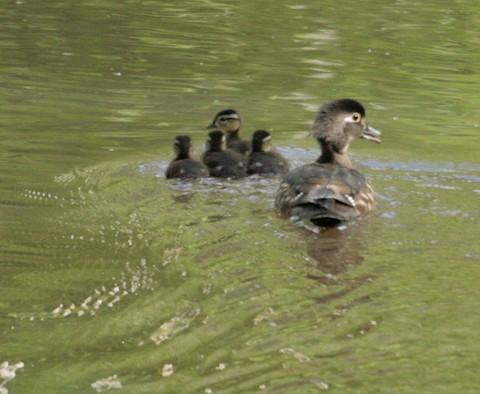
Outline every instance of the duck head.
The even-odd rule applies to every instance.
[[[190,136],[186,135],[179,135],[181,136],[176,136],[174,140],[174,151],[177,157],[178,158],[182,159],[183,158],[188,158],[189,156],[189,151],[191,147],[191,140]]]
[[[207,151],[213,152],[217,152],[224,151],[226,148],[226,139],[224,133],[220,130],[214,130],[209,133],[207,137],[206,147]]]
[[[258,130],[256,131],[255,131],[252,137],[252,151],[257,152],[265,152],[270,151],[272,147],[271,140],[271,134],[264,130]]]
[[[225,133],[233,133],[239,130],[241,126],[242,121],[240,116],[236,110],[232,109],[226,109],[217,113],[214,118],[211,124],[206,128],[212,129],[217,128]]]
[[[336,153],[342,154],[346,153],[351,142],[356,139],[363,138],[377,143],[381,143],[382,133],[372,127],[368,124],[364,107],[358,101],[351,99],[338,99],[326,103],[322,105],[317,113],[311,132],[319,141],[323,147],[327,146]]]

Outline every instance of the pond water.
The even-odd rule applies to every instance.
[[[416,392],[475,393],[480,389],[479,330],[480,268],[479,225],[480,182],[479,7],[472,1],[414,1],[360,2],[334,1],[275,1],[262,6],[252,1],[231,3],[203,0],[176,2],[87,0],[46,2],[21,0],[2,3],[0,104],[1,215],[0,220],[0,393],[207,393]],[[378,204],[376,212],[341,231],[331,230],[315,234],[278,215],[272,205],[280,178],[250,178],[236,181],[204,179],[194,182],[168,181],[162,176],[172,155],[173,136],[191,134],[197,155],[202,151],[209,123],[216,111],[233,106],[243,115],[245,137],[258,127],[270,130],[276,147],[296,166],[315,160],[319,147],[307,134],[319,104],[338,97],[354,97],[365,105],[370,124],[384,133],[383,145],[359,141],[351,145],[351,158],[376,187]]]

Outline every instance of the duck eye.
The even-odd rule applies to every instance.
[[[356,122],[358,122],[360,119],[360,115],[357,113],[356,113],[352,115],[352,120]]]
[[[225,117],[220,117],[219,120],[220,122],[225,123],[227,120],[227,118]]]

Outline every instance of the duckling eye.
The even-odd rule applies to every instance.
[[[219,121],[223,123],[227,122],[228,119],[225,117],[221,117],[220,116]]]
[[[352,116],[352,120],[355,122],[358,122],[360,119],[361,118],[359,114],[358,113],[354,113]]]

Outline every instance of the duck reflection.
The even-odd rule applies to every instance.
[[[175,203],[183,203],[183,204],[191,202],[194,195],[193,193],[187,192],[183,192],[183,193],[173,196],[173,201],[174,199]]]
[[[314,260],[316,267],[324,273],[330,275],[336,275],[345,272],[350,268],[364,263],[364,258],[361,254],[363,240],[362,229],[366,226],[367,218],[363,218],[362,220],[358,220],[349,224],[348,227],[342,229],[336,228],[326,228],[317,233],[311,234],[306,240],[306,249],[308,256]],[[329,279],[328,277],[321,279],[323,280]]]

